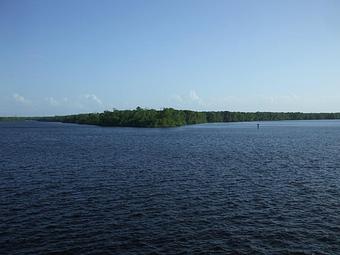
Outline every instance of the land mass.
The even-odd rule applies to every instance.
[[[332,119],[340,119],[340,113],[312,113],[290,112],[242,112],[220,111],[201,111],[179,110],[171,108],[164,108],[163,110],[145,109],[138,107],[134,110],[121,110],[105,111],[102,113],[93,113],[69,115],[60,116],[42,117],[0,117],[0,120],[32,120],[69,123],[86,124],[104,126],[129,127],[173,127],[194,124],[220,122],[232,122],[255,121],[294,120],[309,120]]]

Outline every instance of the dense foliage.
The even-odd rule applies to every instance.
[[[166,108],[162,110],[144,109],[138,107],[134,110],[120,110],[106,111],[102,113],[94,113],[60,116],[36,118],[37,120],[46,121],[53,121],[70,123],[87,124],[106,126],[142,127],[172,127],[192,124],[216,122],[258,121],[279,120],[303,120],[326,119],[340,119],[340,113],[307,113],[293,112],[289,113],[277,112],[245,112],[213,111],[201,112],[185,110],[176,110],[172,108]]]

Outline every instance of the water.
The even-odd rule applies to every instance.
[[[28,122],[1,122],[0,128],[0,254],[330,254],[340,254],[340,121],[283,121],[279,122],[262,122],[259,131],[254,123],[209,124],[166,129],[109,128],[71,124]]]

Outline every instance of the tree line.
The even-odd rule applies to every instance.
[[[288,120],[309,120],[332,119],[340,119],[340,113],[312,113],[290,112],[241,112],[219,111],[201,111],[179,110],[171,108],[165,108],[161,110],[149,109],[145,109],[138,107],[133,110],[121,110],[105,111],[102,113],[93,113],[59,116],[34,118],[37,120],[44,121],[60,122],[106,126],[129,127],[173,127],[194,124],[218,122],[231,122],[254,121],[265,121]]]

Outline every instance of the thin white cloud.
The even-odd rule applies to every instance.
[[[31,102],[22,96],[16,93],[13,94],[13,99],[17,102],[24,104],[28,104]]]
[[[58,113],[69,112],[89,112],[100,111],[104,110],[104,105],[102,101],[94,94],[82,94],[75,96],[69,95],[60,97],[60,98],[52,96],[47,96],[36,102],[41,108],[46,107],[47,110],[53,113],[58,112]]]
[[[298,100],[300,97],[294,93],[290,93],[290,95],[294,100]]]
[[[205,100],[202,99],[195,90],[191,90],[184,94],[175,94],[170,97],[169,96],[170,103],[168,104],[172,107],[177,108],[183,108],[200,110],[204,109],[205,105],[206,105]]]
[[[83,98],[90,100],[91,100],[97,103],[97,104],[102,106],[103,104],[101,100],[94,94],[86,94],[82,96],[85,97]]]
[[[176,101],[181,103],[185,101],[184,100],[183,97],[177,94],[174,95],[170,98]]]
[[[52,106],[58,106],[59,104],[59,103],[55,98],[51,97],[47,97],[46,99],[45,97],[45,101],[46,101]]]
[[[199,101],[200,99],[200,98],[197,94],[195,90],[191,90],[189,93],[189,96],[191,100],[195,101]]]
[[[298,104],[301,99],[300,96],[292,92],[282,95],[278,96],[274,95],[241,95],[243,96],[235,95],[229,95],[225,96],[221,95],[217,95],[214,97],[200,97],[198,93],[194,90],[190,90],[187,94],[180,95],[176,94],[170,97],[170,105],[173,107],[193,109],[202,110],[222,110],[245,111],[269,111],[267,110],[288,111],[294,109],[299,109]]]
[[[275,103],[281,104],[290,103],[297,102],[300,98],[299,96],[293,93],[290,93],[286,95],[281,95],[277,96],[273,95],[269,96],[260,96],[264,99],[267,99],[270,103],[274,104]]]

